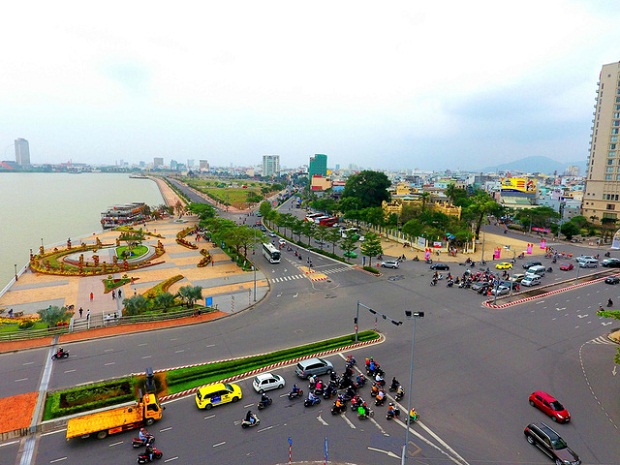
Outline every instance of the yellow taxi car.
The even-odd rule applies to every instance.
[[[196,403],[198,408],[210,410],[211,408],[225,403],[236,402],[242,398],[242,391],[240,387],[233,383],[217,383],[199,388],[196,394]]]
[[[505,270],[510,269],[512,268],[512,264],[508,262],[500,262],[495,265],[495,268],[499,270]]]

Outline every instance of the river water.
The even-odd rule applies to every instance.
[[[16,264],[18,270],[28,263],[30,248],[36,253],[42,242],[46,246],[65,244],[70,237],[75,245],[78,239],[102,230],[100,222],[101,212],[114,205],[135,202],[144,202],[150,206],[159,206],[165,202],[156,183],[152,180],[129,178],[128,174],[83,173],[79,174],[57,173],[0,173],[0,291],[13,277]]]

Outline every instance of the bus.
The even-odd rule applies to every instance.
[[[320,217],[324,216],[324,214],[322,213],[314,213],[306,215],[305,220],[306,221],[310,222],[314,222],[314,219]]]
[[[274,264],[280,263],[281,254],[279,250],[275,246],[270,243],[263,243],[262,249],[264,257],[271,263]]]
[[[319,220],[319,225],[322,226],[328,226],[326,227],[337,225],[338,221],[338,218],[334,217],[327,217],[329,218]]]

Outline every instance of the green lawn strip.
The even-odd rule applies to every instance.
[[[48,329],[48,324],[40,321],[35,321],[33,326],[25,329],[19,329],[18,325],[19,321],[14,322],[16,323],[8,323],[0,325],[0,332],[4,333],[8,333],[33,330]]]
[[[187,367],[156,373],[156,384],[158,393],[163,383],[158,379],[164,376],[167,387],[167,395],[171,395],[263,368],[270,365],[336,349],[349,346],[355,343],[355,336],[353,334],[332,339],[265,354],[207,363],[191,367]],[[144,375],[133,375],[129,377],[106,381],[48,393],[46,398],[43,421],[77,413],[88,411],[137,399],[136,388],[144,384]],[[358,334],[358,342],[367,342],[379,339],[380,335],[373,331],[363,331]],[[112,395],[119,390],[118,386],[128,382],[133,386],[133,393],[123,392],[116,396]],[[62,397],[72,399],[71,406],[60,407]]]
[[[130,248],[129,246],[122,246],[116,247],[116,256],[120,259],[124,258],[123,254],[126,250],[134,254],[127,258],[138,258],[144,255],[148,252],[148,247],[143,245],[137,245],[139,246],[134,246]]]

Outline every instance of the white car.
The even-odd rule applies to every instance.
[[[397,269],[399,268],[399,264],[398,261],[394,260],[388,260],[390,261],[385,261],[381,262],[381,267]]]
[[[532,275],[526,274],[525,278],[521,281],[521,285],[528,287],[539,285],[541,282],[541,277],[537,275]]]
[[[253,381],[253,387],[256,392],[261,393],[271,390],[276,389],[282,389],[285,385],[285,380],[281,376],[268,372],[262,373],[256,376]]]
[[[279,242],[280,245],[285,245],[286,243],[287,242],[283,239],[280,239]]]

